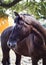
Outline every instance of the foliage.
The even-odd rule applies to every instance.
[[[4,3],[8,4],[9,3],[13,2],[13,0],[4,0]]]
[[[25,12],[35,16],[37,19],[41,18],[46,19],[46,0],[41,0],[38,2],[35,0],[23,0],[21,1],[15,5],[8,9],[12,9],[10,10],[20,12],[27,11]],[[8,3],[14,1],[12,0],[4,0],[4,1],[7,5]]]
[[[2,7],[0,7],[0,17],[7,17],[9,15],[5,14],[5,11],[6,9]]]
[[[0,6],[7,8],[9,8],[13,6],[19,2],[20,1],[22,0],[0,0]]]
[[[22,2],[17,4],[10,9],[17,11],[18,12],[24,11],[24,9],[27,13],[32,14],[38,19],[39,18],[41,18],[46,19],[46,2],[43,0],[39,0],[41,1],[37,2],[34,0],[30,1],[32,0],[27,0],[25,1],[27,2],[23,1]]]

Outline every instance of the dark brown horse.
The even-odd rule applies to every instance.
[[[34,53],[31,53],[32,54],[34,55],[34,53],[36,54],[36,50],[38,51],[37,49],[39,49],[39,52],[38,53],[41,51],[40,48],[37,47],[38,46],[40,45],[40,47],[42,46],[42,42],[40,42],[41,39],[39,39],[39,37],[37,37],[35,34],[31,34],[20,43],[19,43],[19,47],[20,49],[19,49],[19,53],[17,53],[18,51],[15,52],[16,53],[16,65],[20,65],[21,55],[20,55],[22,53],[22,55],[25,49],[25,52],[26,54],[23,54],[28,56],[28,54],[30,55],[30,49],[31,49],[31,52],[34,51]],[[1,35],[1,47],[2,47],[2,52],[3,52],[3,59],[2,60],[3,65],[7,65],[8,64],[9,65],[10,64],[10,60],[9,60],[10,58],[9,58],[9,51],[11,50],[8,48],[8,46],[7,46],[7,41],[8,41],[10,35],[13,29],[13,27],[10,27],[8,28],[2,33],[2,35]],[[32,40],[33,36],[35,36],[35,43],[36,45],[33,44],[33,39]],[[41,58],[39,55],[38,59]],[[33,48],[36,47],[36,50]],[[32,47],[30,48],[30,46]],[[14,48],[13,51],[14,51]],[[27,39],[29,39],[27,40]],[[38,41],[36,42],[36,41]],[[31,44],[30,43],[31,42]],[[27,53],[27,52],[29,52]],[[21,44],[21,45],[20,44]],[[44,56],[43,57],[44,57]]]
[[[32,19],[33,19],[34,22],[33,23],[35,22],[36,23],[35,19],[32,18],[32,16],[21,15],[23,16],[17,17],[18,18],[17,21],[15,20],[17,22],[17,24],[12,31],[10,35],[9,39],[7,43],[8,44],[9,48],[12,48],[15,52],[21,56],[22,55],[28,56],[32,58],[32,63],[33,63],[33,65],[37,65],[37,63],[40,58],[43,58],[44,63],[43,63],[45,65],[46,63],[45,61],[46,61],[46,46],[45,46],[45,42],[46,41],[45,38],[43,36],[45,35],[41,35],[42,33],[41,33],[41,30],[40,33],[38,32],[39,30],[38,31],[36,29],[34,29],[34,27],[37,28],[34,26],[34,27],[32,27],[33,25],[29,24],[32,23]],[[37,23],[39,25],[40,29],[42,27],[44,29],[41,25],[39,25],[39,23]],[[29,17],[29,20],[28,20],[28,17]],[[26,39],[25,37],[27,37]],[[27,21],[29,21],[27,22]],[[31,34],[29,35],[29,34]],[[27,19],[26,18],[27,18]],[[31,19],[30,18],[31,18]],[[26,20],[27,20],[27,21]],[[31,21],[31,22],[30,22]],[[46,30],[46,29],[45,29]],[[41,34],[40,33],[41,33]],[[28,36],[28,37],[27,36]],[[37,41],[37,42],[36,41]],[[38,53],[38,54],[37,54]]]
[[[26,22],[27,22],[21,19],[21,20],[20,19],[18,23],[19,23],[19,25],[18,24],[13,28],[13,27],[11,27],[7,29],[2,33],[2,35],[1,35],[1,46],[2,46],[2,51],[3,51],[3,65],[6,65],[8,63],[9,64],[9,51],[10,50],[9,47],[12,48],[15,51],[16,54],[16,65],[20,65],[21,55],[30,56],[32,58],[32,63],[33,63],[33,65],[37,65],[37,62],[40,58],[43,58],[44,63],[43,63],[45,65],[46,63],[45,61],[46,61],[46,48],[45,48],[45,45],[44,46],[45,42],[43,36],[40,34],[40,32],[37,31],[36,29],[35,29],[31,26],[26,24],[26,23],[23,23],[23,21]],[[8,44],[8,47],[7,44]],[[29,35],[29,34],[31,34]],[[8,40],[8,39],[10,39]],[[9,41],[7,42],[7,41]],[[36,41],[38,41],[36,42]],[[6,45],[4,46],[4,45]],[[6,51],[8,51],[6,52]],[[18,19],[17,19],[18,20]],[[27,38],[26,38],[27,37]],[[37,54],[38,53],[38,54]]]

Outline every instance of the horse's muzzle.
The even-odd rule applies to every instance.
[[[9,48],[16,48],[17,47],[17,43],[15,42],[9,42],[8,40],[7,44]]]

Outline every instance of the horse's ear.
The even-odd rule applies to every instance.
[[[20,15],[16,12],[14,12],[15,16],[19,16]]]
[[[14,12],[14,13],[16,17],[14,20],[14,24],[15,23],[19,24],[19,20],[21,20],[23,18],[21,17],[20,16],[17,12]]]

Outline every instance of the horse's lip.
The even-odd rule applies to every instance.
[[[17,49],[13,48],[12,49],[15,53]]]
[[[12,48],[13,51],[18,54],[21,55],[18,50],[19,49]]]
[[[14,51],[18,49],[15,47],[10,48],[14,50]]]
[[[15,50],[15,48],[11,48],[14,50]]]

